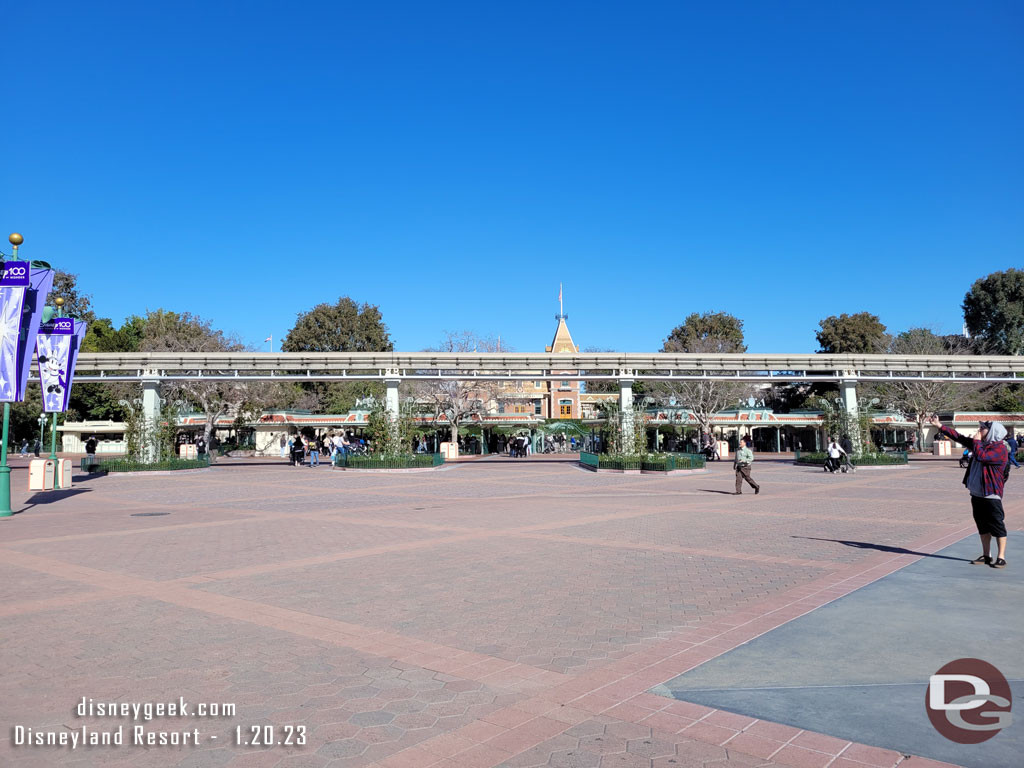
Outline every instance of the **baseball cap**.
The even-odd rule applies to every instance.
[[[993,421],[981,421],[979,426],[982,428],[987,429],[991,429]]]

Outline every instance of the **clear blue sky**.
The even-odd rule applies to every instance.
[[[445,328],[497,335],[520,351],[542,350],[553,334],[559,281],[577,344],[628,351],[653,350],[690,311],[723,310],[743,318],[751,351],[814,351],[817,320],[837,312],[875,311],[893,332],[921,324],[946,333],[960,330],[962,297],[974,279],[1024,262],[1024,3],[1006,2],[397,2],[9,3],[3,20],[5,107],[0,227],[26,235],[23,253],[76,273],[99,313],[116,319],[156,307],[193,311],[258,347],[269,333],[279,342],[301,310],[345,295],[379,305],[399,350],[436,345]]]

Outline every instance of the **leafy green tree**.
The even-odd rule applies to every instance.
[[[652,395],[666,404],[674,398],[678,404],[687,406],[693,414],[703,431],[710,431],[712,417],[722,410],[738,404],[754,391],[750,383],[707,378],[693,380],[673,380],[649,383],[648,388]],[[674,328],[663,343],[662,352],[708,354],[739,353],[747,351],[744,340],[742,320],[728,313],[690,314],[681,325]],[[701,371],[695,369],[679,372],[700,375]]]
[[[393,344],[378,307],[364,303],[360,306],[349,297],[341,297],[335,305],[320,303],[310,310],[298,314],[296,323],[282,342],[282,352],[366,352],[393,351]]]
[[[87,332],[83,342],[82,352],[132,352],[139,351],[145,327],[145,320],[137,315],[127,318],[120,328],[115,328],[109,318],[98,317],[88,325]]]
[[[816,337],[820,347],[819,352],[833,354],[879,354],[885,352],[891,341],[885,326],[876,315],[864,312],[851,315],[845,313],[838,316],[830,316],[820,321]]]
[[[687,316],[683,323],[672,330],[663,344],[663,351],[683,353],[721,353],[746,352],[746,347],[744,343],[743,321],[730,314],[721,312],[700,314],[694,313]]]
[[[132,389],[124,386],[98,383],[75,383],[72,388],[67,416],[69,421],[86,420],[101,420],[124,421],[127,417],[125,403],[134,395]],[[142,317],[133,316],[126,319],[120,328],[115,328],[110,318],[98,317],[89,323],[82,347],[82,352],[139,352],[145,323]]]
[[[1012,268],[1005,271],[993,273],[974,282],[964,299],[962,307],[968,331],[974,336],[981,339],[991,354],[1014,355],[1024,354],[1024,271]]]
[[[364,303],[360,305],[348,297],[342,297],[334,304],[323,303],[297,315],[296,323],[283,340],[281,348],[286,352],[376,352],[393,351],[393,346],[388,329],[377,306]],[[343,413],[353,408],[358,400],[370,397],[380,398],[383,394],[383,386],[377,382],[336,383],[332,382],[311,382],[294,385],[283,403],[285,407],[299,408],[326,413]]]

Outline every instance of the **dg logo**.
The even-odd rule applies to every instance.
[[[926,709],[929,719],[938,732],[949,740],[962,744],[977,744],[988,740],[1010,724],[1012,696],[1008,682],[998,669],[985,661],[973,658],[963,658],[948,663],[931,676],[926,694]]]

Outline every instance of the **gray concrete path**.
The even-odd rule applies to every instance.
[[[1024,764],[1024,716],[982,745],[958,745],[937,734],[927,717],[924,705],[928,677],[949,661],[965,657],[979,658],[995,665],[1009,679],[1017,702],[1024,693],[1024,654],[1020,651],[1024,630],[1024,571],[1012,565],[1002,570],[968,564],[981,550],[974,534],[868,586],[766,634],[655,689],[679,699],[897,751],[977,768],[1011,768]],[[1024,534],[1012,531],[1008,559],[1024,550]]]

